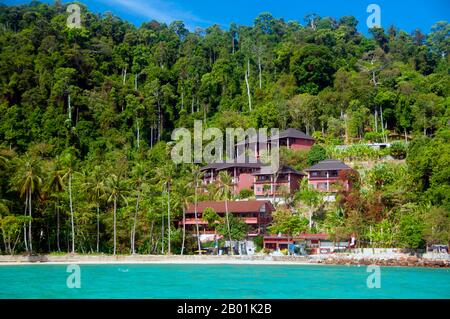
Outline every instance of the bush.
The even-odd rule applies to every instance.
[[[317,163],[326,159],[327,159],[327,156],[326,151],[323,147],[318,144],[314,144],[311,148],[308,154],[307,160],[307,164],[311,166],[317,164]]]
[[[243,199],[245,198],[249,198],[254,196],[254,192],[250,189],[242,189],[239,193],[239,198]]]
[[[393,158],[398,159],[405,159],[407,154],[407,148],[405,144],[401,142],[395,142],[391,144],[390,150],[390,154]]]

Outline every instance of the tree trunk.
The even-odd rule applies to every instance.
[[[248,62],[247,71],[245,73],[245,78],[247,90],[248,100],[249,107],[249,111],[252,111],[251,96],[250,92],[249,79],[249,59]]]
[[[25,249],[27,252],[29,251],[28,247],[27,232],[27,228],[25,222],[23,225],[24,237],[24,241]],[[26,194],[25,205],[24,216],[27,216],[28,202],[28,191],[27,189]]]
[[[113,240],[114,244],[113,249],[113,255],[116,255],[116,219],[117,201],[117,196],[114,196],[113,209]]]
[[[228,200],[229,199],[225,198],[225,203],[226,219],[228,231],[230,245],[231,255],[234,255],[234,251],[232,245],[231,235],[231,231],[229,222],[228,209]]]
[[[185,219],[186,213],[185,215],[186,211],[184,205],[183,207],[183,229],[182,242],[181,255],[185,254],[184,253],[185,245],[185,241],[186,225],[185,227],[186,217]]]
[[[196,184],[194,198],[194,213],[196,226],[196,230],[198,247],[199,254],[201,255],[201,243],[199,233],[198,217],[197,212],[197,181]]]
[[[161,228],[161,253],[164,254],[164,211],[162,211],[161,218],[161,223],[162,221]],[[164,206],[164,202],[163,200],[163,204]]]
[[[259,88],[262,89],[262,72],[261,59],[259,55],[258,57],[258,61],[259,77]]]
[[[140,144],[140,130],[139,123],[139,119],[135,120],[137,121],[137,147],[139,150]]]
[[[69,174],[69,202],[71,217],[71,223],[72,241],[72,253],[75,253],[75,241],[74,224],[74,215],[73,208],[72,195],[71,178],[71,174]]]
[[[125,68],[123,70],[123,85],[127,84],[126,83],[127,70],[127,66],[125,66]]]
[[[96,250],[98,254],[99,252],[99,239],[100,235],[99,226],[99,205],[98,201],[96,206],[97,212],[97,231],[96,246]]]
[[[170,211],[170,184],[169,182],[167,186],[167,190],[168,198],[167,196],[168,212],[168,226],[167,224],[168,230],[168,253],[170,256],[171,252],[171,228]]]
[[[29,218],[30,216],[29,225],[29,240],[30,254],[34,253],[33,252],[32,243],[32,225],[31,227],[32,221],[31,222],[32,214],[32,204],[31,195],[31,191],[29,188],[28,192],[29,206],[28,205],[29,211]]]
[[[56,203],[57,222],[57,247],[59,253],[61,251],[60,246],[60,222],[59,205],[59,200],[57,200]]]
[[[135,211],[133,225],[132,237],[132,241],[131,246],[132,244],[131,251],[132,249],[132,254],[135,254],[135,244],[136,228],[139,205],[140,195],[140,191],[139,189],[136,202],[136,206]]]
[[[152,220],[150,228],[149,245],[149,253],[150,255],[153,250],[153,236],[154,224],[154,220]]]

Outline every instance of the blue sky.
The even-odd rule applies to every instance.
[[[133,23],[138,26],[142,23],[153,19],[168,23],[175,20],[182,20],[188,28],[192,30],[196,27],[206,27],[212,24],[218,24],[226,28],[232,21],[238,24],[251,25],[258,13],[269,12],[278,18],[283,18],[287,21],[296,20],[303,24],[303,17],[309,13],[316,13],[322,16],[331,16],[337,18],[347,15],[354,15],[359,22],[358,30],[367,34],[366,18],[371,14],[366,12],[367,6],[372,3],[380,5],[381,11],[381,25],[386,29],[392,24],[408,32],[418,28],[427,33],[434,23],[441,20],[450,21],[450,0],[333,0],[312,1],[308,0],[182,0],[84,0],[79,1],[87,5],[91,11],[98,12],[110,11],[120,17]],[[30,2],[22,0],[0,0],[0,2],[7,4],[20,4]],[[62,1],[66,4],[73,1]],[[52,0],[44,1],[52,4]]]

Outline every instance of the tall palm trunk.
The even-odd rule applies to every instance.
[[[167,186],[167,190],[168,198],[167,196],[168,206],[168,223],[167,228],[168,226],[168,253],[170,256],[171,252],[171,228],[170,211],[170,184],[169,182]]]
[[[183,207],[183,227],[182,242],[181,255],[185,254],[184,253],[185,245],[185,238],[186,228],[185,224],[186,220],[185,215],[186,217],[186,210],[184,206]]]
[[[24,237],[24,241],[25,249],[28,253],[28,247],[27,232],[27,228],[25,222],[23,225]],[[28,215],[27,214],[28,204],[28,191],[27,189],[26,194],[25,205],[24,216]]]
[[[131,246],[132,244],[131,251],[132,249],[132,254],[135,254],[135,244],[136,228],[138,212],[139,207],[140,195],[140,189],[138,192],[136,203],[134,218],[133,224],[132,239]]]
[[[59,201],[57,198],[56,202],[56,206],[57,220],[57,247],[59,253],[60,251],[60,222],[59,205]]]
[[[198,247],[199,254],[201,255],[201,243],[199,233],[199,228],[197,210],[197,183],[195,188],[194,203],[194,212],[196,228],[197,239]]]
[[[73,208],[72,195],[71,174],[69,174],[69,204],[71,216],[71,223],[72,241],[72,253],[75,253],[75,242],[74,223],[74,217]]]
[[[161,219],[161,253],[164,254],[164,230],[165,232],[164,225],[164,210],[162,210]],[[162,203],[164,207],[164,204],[163,195],[162,198],[163,202]]]
[[[113,240],[114,244],[113,251],[113,255],[116,255],[116,220],[117,202],[117,196],[114,196],[114,201],[113,206],[114,204],[113,219]]]
[[[33,253],[32,242],[32,225],[31,227],[32,221],[31,222],[32,214],[32,206],[31,195],[31,191],[29,188],[28,193],[28,198],[29,202],[28,206],[29,210],[29,216],[30,218],[29,223],[29,227],[28,231],[29,235],[29,243],[30,251],[31,255]]]
[[[150,228],[149,245],[149,254],[151,254],[153,250],[154,246],[153,237],[154,224],[154,220],[152,220]]]
[[[97,220],[97,232],[96,249],[97,253],[99,253],[99,239],[100,235],[99,226],[99,203],[97,202],[96,208],[97,216],[96,214]]]
[[[228,232],[230,245],[231,253],[233,255],[234,255],[234,251],[232,245],[231,236],[231,232],[229,220],[228,205],[228,200],[226,196],[225,200],[225,204],[226,218]]]

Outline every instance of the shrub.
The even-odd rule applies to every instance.
[[[401,142],[395,142],[391,144],[390,150],[390,154],[393,158],[398,159],[405,159],[407,154],[407,148],[405,144]]]
[[[253,197],[254,193],[251,189],[242,189],[239,193],[239,198],[241,198],[241,199]]]

